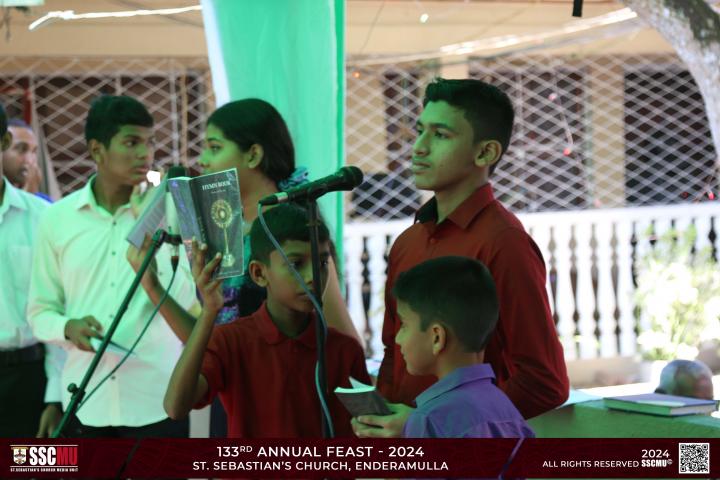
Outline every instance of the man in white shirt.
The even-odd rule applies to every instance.
[[[27,293],[29,286],[32,250],[37,223],[42,212],[48,207],[48,203],[16,188],[3,176],[4,156],[12,141],[4,108],[0,104],[0,141],[2,148],[0,155],[0,412],[0,437],[7,438],[17,437],[48,436],[60,420],[60,398],[59,367],[53,362],[62,361],[57,348],[49,350],[46,356],[44,346],[34,337],[26,317]]]
[[[12,142],[8,150],[4,153],[3,166],[3,173],[13,186],[52,202],[51,197],[40,191],[43,181],[43,175],[38,164],[38,137],[29,125],[24,121],[18,118],[9,118],[8,123],[8,130],[12,136]]]
[[[30,323],[36,336],[43,341],[61,345],[68,349],[68,357],[62,373],[62,384],[80,383],[93,357],[92,338],[100,338],[110,325],[135,275],[125,258],[126,238],[136,220],[130,204],[131,195],[144,180],[153,160],[153,119],[145,107],[133,98],[121,96],[101,96],[92,102],[86,122],[85,135],[90,155],[97,165],[97,174],[91,177],[85,186],[49,207],[40,220],[32,273],[28,311]],[[160,314],[151,320],[154,307],[144,290],[138,289],[111,340],[127,349],[131,348],[147,324],[147,330],[126,362],[114,372],[123,355],[106,351],[88,386],[85,404],[77,411],[77,420],[66,434],[93,437],[182,437],[188,435],[188,420],[178,422],[168,419],[161,405],[169,378],[183,345]],[[170,293],[176,298],[185,300],[183,307],[187,309],[195,302],[195,293],[190,272],[185,262],[178,269]],[[172,274],[168,250],[163,246],[156,257],[157,275],[167,289]],[[63,404],[67,406],[71,394],[63,392]],[[92,391],[105,377],[106,381],[91,395]]]

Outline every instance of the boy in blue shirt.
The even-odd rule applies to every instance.
[[[498,302],[494,282],[488,270],[481,262],[467,257],[447,256],[428,260],[407,271],[400,274],[393,290],[401,323],[396,339],[410,375],[435,375],[439,380],[415,398],[417,409],[408,417],[402,436],[412,438],[480,438],[534,437],[534,433],[509,399],[494,383],[495,377],[491,366],[483,362],[484,350],[496,325],[498,317]]]

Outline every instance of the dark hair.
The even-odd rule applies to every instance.
[[[8,125],[8,121],[6,113],[3,105],[0,102],[0,137],[2,137],[6,134]]]
[[[489,270],[480,262],[472,258],[456,256],[446,256],[428,260],[404,272],[399,275],[392,292],[396,299],[405,303],[420,316],[420,327],[424,332],[432,322],[437,322],[448,328],[462,345],[470,352],[480,352],[485,348],[498,320],[499,308],[495,285]]]
[[[15,127],[27,129],[32,131],[32,127],[27,123],[23,120],[19,118],[12,118],[8,120],[7,125],[9,127]]]
[[[309,220],[309,215],[306,209],[294,203],[288,203],[279,205],[264,212],[263,216],[270,231],[281,246],[284,242],[292,240],[310,242],[310,235],[308,226]],[[252,224],[250,235],[250,241],[251,259],[267,263],[272,251],[276,250],[261,225],[258,218]],[[320,218],[318,230],[319,242],[327,242],[330,238],[329,231],[323,220]]]
[[[153,119],[146,107],[136,99],[126,96],[101,95],[92,101],[86,120],[85,131],[85,138],[88,143],[93,139],[98,141],[109,148],[111,140],[119,131],[122,126],[129,125],[145,127],[153,127],[154,123]]]
[[[213,112],[208,119],[207,125],[212,125],[220,129],[225,137],[237,144],[241,150],[246,151],[254,144],[262,146],[264,154],[260,167],[261,171],[269,178],[276,183],[289,178],[295,169],[295,156],[293,143],[286,123],[278,111],[269,103],[260,99],[251,98],[231,102],[224,105]]]
[[[511,101],[507,95],[497,87],[479,80],[471,79],[456,79],[448,80],[441,78],[436,78],[426,89],[423,106],[430,102],[444,101],[452,106],[460,109],[473,128],[475,143],[484,140],[496,140],[502,145],[502,155],[507,151],[511,137],[514,119],[514,110]],[[490,167],[490,173],[493,173],[500,159]]]

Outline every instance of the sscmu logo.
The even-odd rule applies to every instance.
[[[11,445],[14,465],[10,466],[10,472],[78,472],[78,445]]]

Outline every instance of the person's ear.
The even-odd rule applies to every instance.
[[[249,274],[254,283],[261,287],[267,287],[268,283],[267,278],[267,268],[265,264],[257,260],[253,260],[249,263],[248,268]]]
[[[447,339],[447,330],[442,324],[435,323],[430,326],[432,342],[432,353],[436,356],[445,350]]]
[[[88,144],[88,150],[92,159],[96,164],[101,165],[105,157],[106,150],[105,146],[101,142],[96,139],[91,139]]]
[[[253,144],[248,151],[249,158],[248,159],[248,165],[247,163],[248,168],[257,168],[261,163],[264,157],[264,150],[261,144]]]
[[[486,140],[479,142],[477,155],[475,159],[475,166],[481,167],[485,166],[489,167],[499,160],[503,152],[501,143],[496,140]]]
[[[9,130],[3,135],[1,143],[1,149],[0,151],[4,151],[10,148],[10,147],[12,143],[12,134]]]

